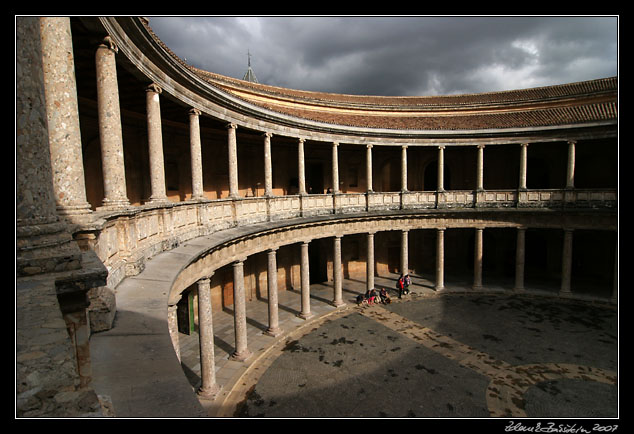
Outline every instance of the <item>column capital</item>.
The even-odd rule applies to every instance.
[[[372,149],[374,145],[370,144],[367,144],[366,147],[368,149]]]
[[[273,133],[267,131],[267,132],[262,133],[263,138],[264,137],[271,138],[273,135]]]
[[[162,88],[159,85],[155,83],[152,83],[145,87],[146,92],[153,92],[159,94],[163,93],[162,92]]]
[[[484,149],[486,145],[482,144],[478,144],[477,147],[479,149]]]
[[[199,285],[205,285],[205,286],[210,284],[211,280],[211,276],[208,276],[200,278],[197,282],[198,284]]]
[[[105,36],[99,46],[99,47],[103,47],[108,49],[114,52],[114,53],[118,53],[118,48],[110,36]]]
[[[570,144],[575,145],[577,142],[577,140],[568,140],[567,143]]]
[[[333,147],[338,147],[339,146],[339,142],[333,142],[332,145],[333,143]]]
[[[244,262],[246,261],[246,257],[244,258],[239,258],[232,262],[232,265],[235,267],[243,266]]]
[[[272,247],[274,248],[269,248],[266,250],[267,254],[272,254],[276,253],[279,248],[280,247]]]
[[[439,145],[438,148],[439,150],[443,150],[447,147],[444,145]]]
[[[226,126],[227,129],[232,129],[234,130],[238,128],[237,124],[233,123],[228,123]]]
[[[520,146],[524,147],[528,147],[529,145],[529,143],[521,143]]]
[[[195,116],[199,116],[201,115],[201,111],[199,109],[195,108],[192,108],[187,112],[191,115]]]
[[[301,138],[301,136],[298,140],[299,144],[304,144],[306,140],[305,138]]]
[[[401,147],[401,149],[407,149],[409,145],[405,144],[400,145]]]

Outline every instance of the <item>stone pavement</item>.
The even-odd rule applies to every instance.
[[[309,322],[299,318],[300,296],[298,291],[280,291],[280,325],[286,333],[276,338],[264,334],[268,321],[266,300],[255,300],[247,303],[248,343],[254,354],[247,362],[230,361],[228,356],[233,350],[233,317],[230,309],[214,313],[216,379],[223,389],[216,401],[199,400],[208,415],[216,417],[342,418],[389,417],[395,418],[584,417],[618,417],[618,324],[616,307],[601,303],[588,304],[548,297],[554,294],[531,292],[521,296],[489,285],[486,291],[475,292],[466,286],[451,285],[440,295],[434,292],[432,282],[414,276],[413,294],[398,301],[393,290],[390,305],[357,306],[353,299],[365,290],[365,282],[344,280],[344,299],[348,304],[341,308],[331,307],[332,287],[327,284],[311,284],[311,312],[316,315]],[[189,336],[180,333],[182,365],[194,392],[200,381],[197,332]],[[394,288],[396,274],[388,278],[375,277],[376,287]]]

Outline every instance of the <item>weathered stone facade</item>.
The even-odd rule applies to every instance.
[[[522,91],[455,97],[387,98],[322,95],[243,82],[192,68],[177,58],[154,36],[146,20],[135,18],[18,18],[16,24],[16,312],[17,417],[110,415],[107,396],[98,398],[90,386],[90,334],[116,327],[117,289],[163,252],[173,252],[180,258],[174,268],[166,267],[162,322],[173,343],[178,339],[177,312],[180,300],[193,294],[200,314],[201,336],[213,336],[212,311],[228,306],[235,307],[235,360],[247,359],[251,353],[245,334],[245,302],[260,295],[270,300],[270,335],[280,334],[276,321],[276,292],[296,288],[302,295],[302,319],[312,318],[308,285],[317,280],[333,281],[333,305],[341,306],[342,270],[373,288],[374,276],[392,272],[419,272],[434,276],[437,291],[443,290],[447,268],[472,275],[474,288],[482,288],[489,276],[513,275],[513,290],[525,290],[536,268],[561,285],[560,295],[576,297],[574,277],[595,278],[589,269],[595,268],[611,302],[617,301],[617,78]],[[222,386],[213,377],[213,348],[202,343],[204,364],[201,396],[214,397]],[[590,249],[594,239],[605,240]]]

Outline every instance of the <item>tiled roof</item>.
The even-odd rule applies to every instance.
[[[202,70],[188,65],[176,56],[154,35],[157,41],[184,66],[209,84],[253,105],[275,112],[303,119],[337,125],[355,127],[410,130],[470,130],[538,127],[581,124],[592,122],[613,122],[617,121],[618,78],[614,77],[581,82],[517,90],[472,94],[418,97],[350,95],[296,90],[245,81]]]

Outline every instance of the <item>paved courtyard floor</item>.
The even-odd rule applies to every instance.
[[[216,401],[200,400],[210,416],[259,418],[618,418],[618,329],[617,308],[603,303],[584,303],[559,299],[528,291],[521,295],[495,287],[488,287],[486,292],[475,292],[455,284],[442,294],[435,293],[430,282],[415,277],[412,293],[400,300],[391,292],[393,302],[388,305],[357,306],[353,299],[366,288],[364,282],[344,281],[345,308],[331,306],[332,287],[327,284],[311,286],[311,311],[315,317],[307,321],[298,317],[301,296],[297,291],[282,291],[279,298],[280,324],[286,333],[276,338],[264,334],[268,324],[267,300],[255,300],[247,303],[248,341],[253,356],[245,362],[230,361],[229,355],[233,350],[233,316],[230,310],[214,312],[216,379],[223,389]],[[183,367],[194,391],[200,383],[197,333],[180,335],[181,357]],[[376,287],[394,288],[394,278],[376,278]]]

